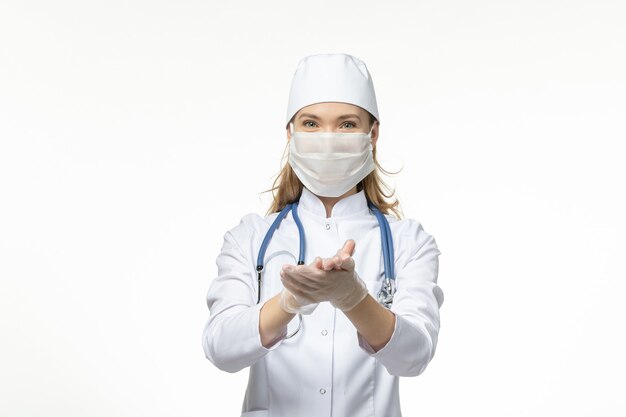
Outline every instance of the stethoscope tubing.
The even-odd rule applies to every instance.
[[[299,234],[299,252],[298,265],[304,265],[305,247],[304,229],[297,212],[298,203],[297,201],[292,204],[291,211],[295,222],[297,226]]]
[[[386,278],[393,279],[395,278],[394,267],[394,251],[390,229],[387,221],[385,221],[384,216],[376,206],[372,203],[368,201],[368,205],[374,214],[376,216],[380,226],[381,239],[382,245],[385,274]]]
[[[299,232],[299,246],[298,265],[303,265],[304,261],[306,245],[303,226],[297,211],[298,201],[288,204],[281,210],[271,225],[262,242],[257,259],[256,269],[258,277],[258,295],[257,304],[260,302],[262,273],[264,267],[263,262],[267,248],[272,237],[282,221],[287,215],[290,210]],[[393,242],[389,225],[385,217],[380,211],[372,202],[368,200],[368,206],[376,217],[380,228],[385,277],[385,285],[392,289],[391,279],[395,281],[394,264],[394,253]],[[300,330],[302,323],[302,315],[298,313],[299,319],[298,328],[291,334],[284,338],[289,338],[293,336]]]

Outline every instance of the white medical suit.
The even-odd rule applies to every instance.
[[[239,225],[226,232],[222,249],[217,259],[218,275],[211,283],[207,296],[210,316],[203,332],[203,346],[206,357],[218,368],[231,373],[249,367],[249,379],[243,402],[241,416],[250,417],[401,417],[399,394],[399,376],[417,376],[423,372],[435,353],[439,328],[439,309],[443,301],[443,292],[437,284],[439,251],[435,239],[425,231],[419,222],[411,219],[398,220],[387,214],[395,251],[396,291],[391,309],[396,317],[394,332],[386,345],[377,352],[372,349],[341,310],[336,309],[328,302],[321,302],[312,314],[303,316],[302,329],[290,339],[283,338],[298,327],[298,315],[294,317],[284,332],[267,348],[261,344],[259,329],[259,312],[265,301],[279,293],[283,287],[279,273],[283,264],[296,264],[299,250],[299,233],[290,211],[271,239],[265,257],[260,303],[257,304],[257,285],[256,261],[261,242],[277,213],[264,217],[254,214],[245,215]],[[298,213],[304,227],[306,243],[306,264],[310,264],[316,256],[327,257],[334,255],[347,239],[354,239],[356,246],[354,255],[355,269],[375,299],[384,279],[380,229],[376,218],[370,211],[363,191],[339,200],[332,209],[331,217],[327,218],[324,204],[305,187],[299,200]]]

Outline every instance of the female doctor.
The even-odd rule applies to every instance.
[[[233,373],[249,366],[249,378],[240,415],[249,417],[400,416],[399,378],[422,374],[435,353],[443,294],[437,283],[439,250],[435,241],[416,220],[400,218],[397,199],[389,201],[393,195],[379,177],[380,168],[375,157],[380,125],[373,83],[365,63],[349,54],[316,54],[301,59],[291,83],[287,112],[288,159],[273,185],[274,200],[266,217],[248,213],[238,225],[227,231],[217,260],[218,272],[206,295],[210,316],[202,334],[205,356],[219,369]]]

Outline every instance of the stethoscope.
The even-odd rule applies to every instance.
[[[385,278],[380,290],[377,295],[378,302],[385,307],[389,309],[393,301],[393,296],[395,292],[394,255],[393,242],[391,233],[387,219],[374,204],[368,201],[368,206],[377,218],[379,224],[381,236]],[[303,265],[305,257],[305,242],[304,229],[297,212],[298,201],[295,202],[287,205],[280,211],[270,227],[263,240],[258,255],[256,268],[258,276],[258,296],[257,305],[260,301],[261,297],[261,290],[262,272],[264,268],[263,263],[266,250],[274,233],[283,219],[284,219],[290,210],[297,226],[299,235],[299,248],[298,265]],[[286,336],[285,338],[291,338],[300,330],[302,323],[302,316],[299,312],[298,316],[299,320],[298,327],[292,334]]]

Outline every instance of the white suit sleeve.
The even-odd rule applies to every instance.
[[[221,251],[217,258],[218,274],[211,284],[206,297],[207,304],[210,311],[210,317],[204,328],[202,339],[205,356],[219,369],[233,373],[251,365],[270,351],[278,347],[286,335],[287,329],[273,341],[269,348],[264,347],[261,342],[259,328],[259,316],[263,302],[257,303],[257,278],[252,259],[246,256],[235,236],[241,237],[246,236],[249,243],[254,230],[246,227],[243,220],[240,225],[226,233]]]
[[[440,323],[439,310],[443,302],[443,292],[437,284],[439,266],[438,257],[441,253],[438,248],[435,239],[424,231],[420,223],[411,220],[410,226],[397,237],[398,241],[393,243],[396,254],[396,290],[390,311],[396,316],[394,332],[386,345],[376,352],[357,331],[357,336],[360,347],[371,356],[380,361],[391,375],[402,376],[417,376],[424,371],[435,353]]]

